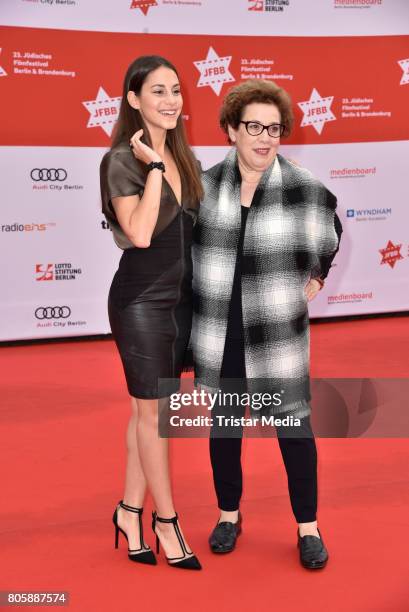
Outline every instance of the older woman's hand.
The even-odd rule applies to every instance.
[[[308,301],[310,301],[315,298],[318,293],[322,287],[321,283],[317,280],[315,279],[311,279],[307,284],[305,288],[305,293]]]

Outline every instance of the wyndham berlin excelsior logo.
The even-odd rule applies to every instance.
[[[95,100],[82,102],[83,104],[90,114],[90,117],[86,128],[101,127],[108,136],[111,136],[114,125],[118,117],[121,97],[110,98],[103,88],[100,86],[97,96]]]
[[[403,74],[401,78],[400,85],[408,84],[409,82],[409,58],[406,59],[400,60],[399,59],[398,63],[401,68],[403,72]]]
[[[148,15],[149,8],[156,6],[158,6],[158,4],[156,0],[132,0],[132,2],[130,8],[133,9],[140,9],[144,15]]]
[[[298,105],[300,107],[304,114],[301,124],[301,128],[310,125],[315,129],[318,134],[322,133],[325,123],[337,119],[330,109],[332,103],[334,98],[333,96],[322,98],[316,89],[314,88],[308,101],[299,102]]]
[[[195,66],[200,72],[200,77],[196,87],[201,87],[210,86],[216,95],[220,95],[224,83],[233,82],[235,79],[229,70],[229,66],[232,59],[232,56],[219,57],[213,48],[209,47],[208,53],[206,58],[207,59],[193,62]]]
[[[0,77],[5,76],[7,76],[7,72],[0,66]],[[0,55],[2,51],[2,50],[0,47]]]

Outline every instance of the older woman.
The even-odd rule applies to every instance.
[[[301,563],[312,570],[326,566],[328,554],[317,526],[317,459],[315,443],[309,420],[309,338],[308,303],[321,288],[338,248],[342,228],[335,213],[336,199],[310,172],[294,165],[278,154],[280,137],[290,134],[293,120],[290,98],[286,92],[270,81],[251,80],[232,88],[222,104],[220,123],[233,147],[224,160],[203,174],[205,195],[200,209],[193,252],[195,308],[192,336],[197,382],[208,388],[232,390],[223,380],[238,380],[240,390],[282,392],[279,405],[269,407],[273,416],[291,415],[299,427],[277,427],[278,439],[288,478],[290,500],[298,526],[298,543]],[[219,520],[208,541],[214,553],[225,553],[233,550],[241,530],[240,500],[242,492],[241,449],[241,431],[225,434],[213,427],[210,449],[214,480],[220,513]],[[235,414],[244,414],[239,405]]]

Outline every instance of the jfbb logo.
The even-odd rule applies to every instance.
[[[322,133],[325,123],[327,122],[337,120],[331,109],[331,105],[334,98],[333,96],[322,98],[319,93],[314,87],[309,100],[300,102],[298,104],[304,114],[301,124],[301,128],[310,125],[315,129],[318,134]]]
[[[57,181],[62,182],[67,179],[67,171],[62,168],[35,168],[31,170],[30,175],[31,179],[36,182],[43,181]]]
[[[86,128],[101,127],[108,136],[111,136],[114,125],[118,118],[121,99],[121,97],[110,98],[104,89],[100,87],[95,100],[86,101],[82,103],[88,111],[90,115]]]
[[[398,63],[401,68],[403,72],[401,79],[400,84],[401,85],[409,84],[409,58],[401,60],[399,60]]]
[[[403,256],[401,255],[400,251],[402,247],[402,244],[393,244],[393,242],[389,240],[386,247],[384,249],[380,249],[379,252],[382,256],[381,265],[387,264],[393,269],[397,261],[402,260]]]
[[[158,4],[156,0],[132,0],[131,4],[130,9],[140,9],[143,14],[147,16],[149,9],[153,7],[158,6]]]
[[[0,66],[0,77],[2,77],[7,76],[7,72]],[[0,47],[0,55],[2,51],[2,50]]]
[[[211,46],[208,51],[206,59],[193,62],[195,66],[200,72],[200,77],[196,87],[201,87],[210,86],[216,95],[220,95],[224,83],[233,82],[235,79],[228,69],[233,56],[228,56],[220,57]]]
[[[40,320],[47,319],[47,320],[54,319],[63,319],[68,318],[71,314],[71,309],[67,306],[49,306],[47,307],[40,307],[35,310],[35,317]]]

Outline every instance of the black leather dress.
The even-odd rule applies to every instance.
[[[182,179],[182,205],[180,206],[169,184],[163,179],[159,216],[149,248],[136,248],[128,240],[120,228],[110,200],[116,196],[142,195],[146,178],[146,174],[142,166],[134,157],[128,146],[123,144],[109,151],[102,160],[100,171],[103,211],[112,230],[117,245],[124,250],[109,292],[108,309],[111,329],[120,354],[130,395],[137,398],[152,399],[166,396],[178,390],[180,374],[183,368],[191,329],[192,311],[192,272],[191,249],[193,224],[198,211],[198,202],[189,202],[185,199]],[[175,379],[174,384],[159,384],[160,379]]]

